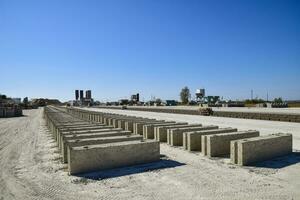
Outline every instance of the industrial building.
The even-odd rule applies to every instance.
[[[85,98],[84,95],[84,90],[75,90],[75,101],[72,101],[71,105],[72,104],[74,106],[92,106],[93,104],[92,91],[90,90],[86,90],[85,93]]]

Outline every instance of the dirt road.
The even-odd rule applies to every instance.
[[[297,156],[282,158],[278,163],[285,164],[279,167],[269,162],[262,167],[237,167],[228,163],[228,159],[208,159],[196,153],[190,153],[178,148],[169,147],[165,144],[161,145],[162,160],[156,163],[83,175],[84,176],[69,176],[65,170],[66,166],[61,164],[59,155],[57,151],[56,144],[47,131],[42,116],[42,109],[24,111],[25,117],[0,119],[0,199],[97,199],[219,199],[296,199],[300,199],[299,186],[299,180],[295,174],[299,173],[300,160]]]

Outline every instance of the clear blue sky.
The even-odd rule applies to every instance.
[[[198,87],[205,87],[208,95],[219,95],[227,99],[241,99],[250,98],[250,90],[254,89],[254,97],[265,98],[268,91],[270,98],[281,96],[285,99],[300,99],[300,0],[242,0],[238,1],[224,0],[217,1],[213,0],[118,0],[45,0],[27,1],[0,0],[0,92],[15,97],[45,97],[66,100],[73,99],[75,89],[91,89],[94,98],[100,100],[114,100],[128,96],[136,92],[140,92],[142,99],[148,100],[152,95],[164,99],[178,99],[180,90],[184,86],[189,86],[193,94]]]

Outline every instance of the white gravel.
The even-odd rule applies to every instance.
[[[300,199],[300,176],[300,163],[299,155],[282,158],[272,163],[268,163],[262,167],[239,167],[229,164],[227,159],[209,159],[196,153],[190,153],[178,148],[169,147],[165,144],[161,144],[161,154],[166,156],[160,162],[143,166],[118,169],[92,174],[97,177],[107,178],[96,180],[85,177],[68,176],[65,165],[61,164],[55,143],[46,128],[42,116],[42,109],[24,111],[26,117],[0,119],[0,199],[101,199],[159,199],[163,200],[170,199],[243,199]],[[199,122],[215,124],[223,119],[218,118],[206,121],[202,118],[197,116],[180,115],[161,113],[153,113],[130,111],[125,112],[139,115],[170,119],[176,118],[181,121]],[[283,129],[289,127],[290,133],[300,129],[298,124],[280,122],[272,122],[281,124],[272,129],[278,130],[276,127]],[[264,121],[249,120],[255,122],[263,122],[258,127],[270,130],[272,124],[263,127]],[[231,125],[223,122],[224,127],[240,124],[234,119],[228,120],[235,122]],[[115,110],[110,112],[124,112]],[[295,148],[299,149],[297,144]]]

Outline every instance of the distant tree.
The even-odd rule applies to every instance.
[[[156,105],[159,106],[162,104],[162,100],[159,98],[158,97],[155,101]]]
[[[191,96],[189,88],[186,86],[183,88],[182,89],[180,93],[180,97],[183,104],[188,104],[189,102],[189,100]]]
[[[7,96],[5,95],[0,94],[0,98],[3,99],[7,99]]]
[[[276,103],[283,103],[283,101],[281,97],[277,97],[279,98],[275,98],[274,101]]]
[[[266,102],[262,99],[246,99],[245,102],[247,104],[253,104],[264,103]]]

